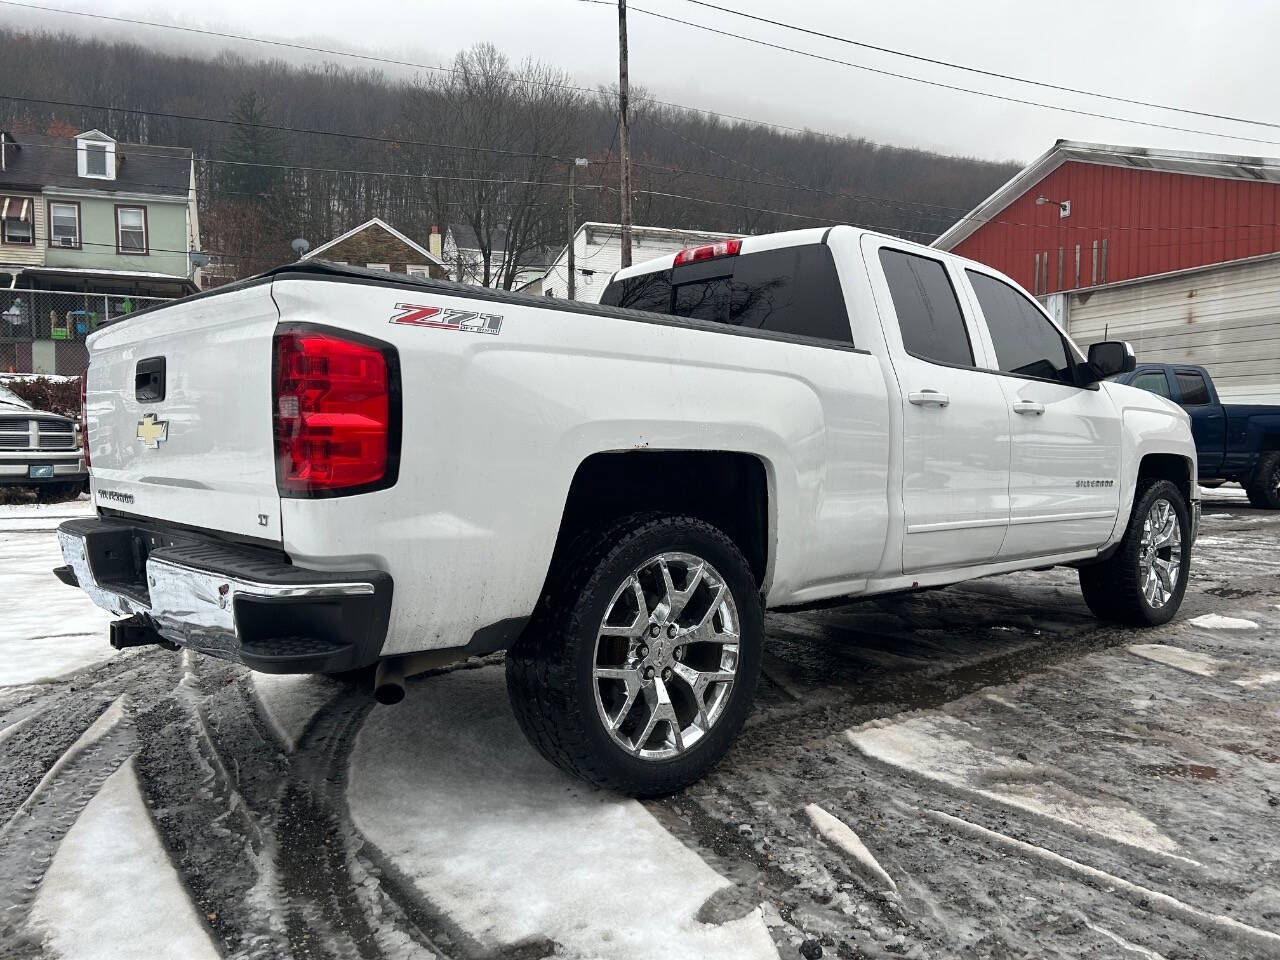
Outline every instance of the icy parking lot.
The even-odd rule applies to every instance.
[[[1098,626],[1087,613],[1071,570],[1018,575],[816,612],[769,616],[764,678],[745,734],[713,775],[681,795],[646,804],[593,790],[547,766],[524,742],[508,709],[500,664],[480,662],[412,681],[404,704],[376,707],[363,687],[312,677],[256,677],[230,664],[149,648],[114,655],[105,639],[107,616],[47,573],[60,562],[53,532],[61,518],[88,512],[88,503],[0,508],[0,956],[88,958],[220,957],[679,958],[1232,958],[1280,956],[1280,517],[1250,509],[1238,490],[1209,493],[1186,602],[1176,622],[1147,632]]]

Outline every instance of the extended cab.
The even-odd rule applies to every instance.
[[[1146,390],[1175,402],[1189,414],[1198,454],[1199,481],[1206,486],[1216,486],[1229,481],[1241,483],[1254,506],[1280,510],[1280,405],[1238,404],[1221,404],[1214,381],[1204,367],[1192,365],[1142,363],[1132,371],[1114,376],[1113,380]]]
[[[1077,566],[1086,601],[1099,617],[1141,625],[1167,622],[1183,600],[1198,512],[1196,453],[1186,414],[1170,401],[1103,379],[1133,367],[1124,343],[1095,344],[1087,360],[1027,293],[990,268],[927,248],[846,226],[718,242],[619,271],[596,306],[307,261],[129,318],[91,335],[86,414],[97,517],[62,524],[63,578],[118,615],[114,644],[172,643],[270,672],[339,671],[376,664],[375,693],[386,703],[403,695],[403,676],[467,656],[505,650],[510,701],[527,736],[555,764],[599,784],[639,794],[668,792],[692,781],[723,755],[747,716],[762,657],[763,611],[928,587],[1058,563]]]

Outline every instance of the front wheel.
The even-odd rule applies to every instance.
[[[634,517],[617,524],[553,580],[548,606],[507,654],[507,685],[514,712],[527,738],[547,759],[565,771],[603,787],[639,796],[671,793],[697,780],[723,756],[745,722],[759,674],[762,652],[763,615],[758,589],[747,563],[736,545],[718,529],[693,517]]]
[[[1185,498],[1177,486],[1167,480],[1148,479],[1139,481],[1132,511],[1124,537],[1115,553],[1105,561],[1081,568],[1079,574],[1083,594],[1087,604],[1098,618],[1138,626],[1152,626],[1166,623],[1177,613],[1185,593],[1190,563],[1190,518]]]
[[[1263,455],[1249,482],[1245,486],[1251,505],[1268,509],[1280,509],[1280,451],[1271,451]]]

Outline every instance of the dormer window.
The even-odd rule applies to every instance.
[[[107,149],[105,144],[86,143],[85,148],[85,175],[93,177],[107,177]]]
[[[116,172],[116,141],[97,130],[92,130],[77,137],[77,175],[82,178],[114,180]]]

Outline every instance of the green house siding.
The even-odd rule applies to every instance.
[[[74,201],[80,204],[81,249],[48,247],[45,261],[48,266],[74,267],[107,270],[158,272],[181,277],[187,275],[187,258],[185,252],[188,248],[185,203],[172,203],[132,201],[115,198],[61,197],[45,193],[44,201]],[[147,210],[148,244],[150,252],[145,256],[124,256],[116,253],[116,232],[115,209],[117,205],[142,206]]]

